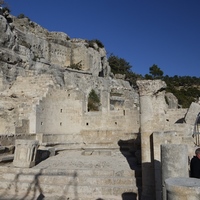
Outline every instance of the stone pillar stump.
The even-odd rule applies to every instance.
[[[199,200],[200,198],[200,179],[192,178],[177,177],[175,178],[170,178],[165,180],[167,199],[168,200]]]
[[[161,147],[161,158],[162,176],[163,196],[163,200],[167,199],[166,196],[165,180],[169,178],[178,177],[189,177],[188,162],[188,150],[187,145],[183,144],[162,144]]]
[[[16,167],[26,168],[30,168],[34,166],[35,166],[35,160],[36,154],[38,147],[38,141],[36,140],[27,140],[19,139],[15,141],[15,151],[13,165]]]

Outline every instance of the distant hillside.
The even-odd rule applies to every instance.
[[[168,92],[172,92],[177,98],[178,99],[178,103],[184,108],[188,108],[192,102],[198,102],[200,97],[200,78],[187,76],[176,76],[172,77],[166,76],[162,79],[166,82],[167,86],[167,90]]]

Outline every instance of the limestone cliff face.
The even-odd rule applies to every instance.
[[[87,99],[91,90],[94,89],[101,99],[100,111],[108,113],[109,111],[118,112],[127,109],[134,113],[136,118],[135,121],[136,126],[135,130],[138,130],[138,110],[139,100],[137,92],[130,86],[128,82],[118,79],[114,79],[110,77],[110,67],[106,55],[106,50],[93,41],[92,43],[82,39],[71,39],[66,33],[58,32],[50,32],[44,28],[26,18],[19,19],[11,15],[12,20],[7,20],[4,16],[0,15],[0,102],[0,120],[2,125],[0,129],[0,134],[16,133],[17,131],[25,133],[35,133],[38,129],[39,120],[37,110],[42,110],[47,104],[51,106],[53,104],[46,100],[48,94],[55,95],[59,94],[58,99],[65,99],[64,95],[71,95],[70,90],[74,95],[74,100],[78,100],[81,106],[81,115],[87,112]],[[98,121],[105,120],[102,123],[102,128],[111,126],[108,123],[111,118],[106,119],[100,114],[101,117],[96,116]],[[129,121],[128,124],[124,123],[124,130],[130,131],[130,126],[135,125],[131,121],[133,119],[124,119],[125,122]],[[63,94],[55,91],[57,90],[64,90]],[[79,131],[83,129],[79,122]],[[113,119],[113,123],[116,127],[117,122]],[[87,124],[89,124],[90,119],[87,118]],[[44,117],[48,114],[42,113]],[[45,128],[41,130],[45,133]],[[64,105],[63,101],[61,104]]]
[[[106,56],[106,52],[104,48],[99,48],[95,42],[91,48],[86,40],[78,39],[70,39],[68,35],[64,33],[58,32],[49,32],[37,24],[31,21],[27,18],[20,19],[13,17],[13,23],[9,24],[6,19],[2,16],[0,16],[1,23],[0,25],[1,30],[0,47],[7,48],[13,52],[9,52],[9,54],[14,54],[17,58],[18,56],[22,59],[15,61],[16,67],[19,67],[27,69],[34,69],[39,73],[42,71],[50,71],[52,67],[57,66],[62,70],[67,68],[73,65],[78,65],[82,71],[86,71],[91,73],[95,76],[99,76],[100,72],[103,77],[108,77],[110,72],[110,68],[107,61]],[[8,53],[5,49],[0,51],[2,55],[8,54]],[[7,58],[6,62],[11,59],[14,63],[14,59]],[[11,55],[6,56],[8,57]]]

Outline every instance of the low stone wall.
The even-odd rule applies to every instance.
[[[59,144],[68,146],[70,149],[70,145],[71,147],[88,148],[92,147],[93,148],[119,148],[119,142],[126,142],[135,143],[136,147],[140,141],[140,139],[138,133],[125,133],[121,131],[106,131],[108,130],[102,131],[88,131],[84,130],[86,131],[81,131],[80,135],[76,133],[68,134],[37,134],[36,138],[39,142],[39,143],[47,146],[54,145],[59,145]]]
[[[15,134],[17,135],[13,134],[8,134],[10,135],[0,135],[0,144],[3,146],[15,145],[15,140],[18,139],[24,139],[35,140],[36,136],[35,134]]]

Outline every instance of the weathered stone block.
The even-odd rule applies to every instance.
[[[187,124],[194,125],[198,114],[200,111],[200,104],[192,102],[192,104],[191,104],[185,117],[185,120]]]
[[[25,167],[29,168],[35,165],[35,160],[36,154],[38,147],[38,141],[34,140],[16,140],[15,142],[15,146],[16,146],[14,158],[13,165],[16,167]]]

